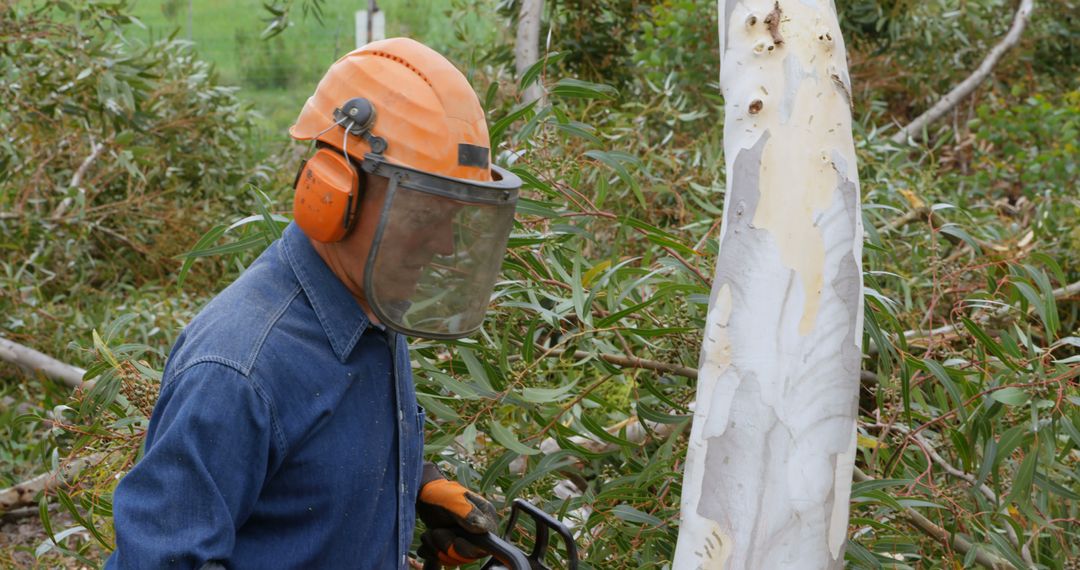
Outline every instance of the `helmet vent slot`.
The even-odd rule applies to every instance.
[[[384,57],[403,65],[415,73],[431,87],[434,88],[430,80],[418,69],[400,57],[386,52],[375,50],[367,52],[373,55]]]

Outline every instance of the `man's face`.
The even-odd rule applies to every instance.
[[[379,275],[375,276],[380,283],[379,292],[383,301],[399,302],[409,300],[413,295],[419,282],[437,255],[452,255],[454,251],[454,217],[460,207],[447,199],[399,188],[397,197],[379,247]],[[353,231],[340,243],[345,269],[351,281],[362,290],[365,282],[366,263],[371,251],[387,193],[388,181],[385,177],[366,175],[367,185],[360,207],[359,218]]]

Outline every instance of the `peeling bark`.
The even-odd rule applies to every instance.
[[[846,55],[833,4],[812,0],[726,0],[720,9],[721,83],[726,105],[725,141],[728,181],[720,246],[700,359],[697,402],[684,477],[681,526],[674,569],[793,569],[842,568],[854,454],[862,322],[861,227]]]

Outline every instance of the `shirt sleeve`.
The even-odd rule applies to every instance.
[[[249,515],[266,478],[274,438],[271,408],[250,380],[228,366],[210,362],[193,365],[163,387],[148,428],[145,455],[121,481],[114,494],[114,524],[118,546],[105,568],[198,568],[209,561],[226,561],[234,549],[236,530]]]

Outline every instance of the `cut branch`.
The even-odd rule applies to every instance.
[[[1000,506],[999,496],[990,487],[980,481],[973,475],[954,466],[938,452],[935,446],[920,434],[914,433],[907,426],[895,423],[892,427],[903,434],[911,437],[917,441],[921,446],[940,467],[949,474],[967,482],[980,492],[996,507]],[[1030,567],[1034,568],[1035,564],[1027,544],[1021,544],[1018,535],[1010,524],[1003,525],[1012,545],[1019,548],[1024,562]]]
[[[691,367],[645,359],[626,355],[617,355],[601,353],[593,353],[580,350],[571,352],[565,349],[553,348],[546,348],[541,346],[537,347],[546,351],[545,356],[558,357],[569,352],[573,358],[580,359],[594,357],[615,365],[628,368],[637,368],[669,373],[694,380],[698,378],[698,369]],[[861,382],[865,384],[876,384],[878,380],[875,373],[863,370],[859,373]]]
[[[83,377],[86,371],[82,369],[65,363],[45,354],[33,349],[0,337],[0,360],[6,361],[31,371],[39,371],[48,377],[55,379],[72,388],[77,388],[83,385]]]
[[[926,332],[915,330],[905,331],[904,336],[908,341],[947,335],[954,333],[957,329],[957,325],[945,325]],[[1080,281],[1078,281],[1063,287],[1052,290],[1053,299],[1058,300],[1075,296],[1080,294]],[[991,313],[972,320],[982,323],[992,319],[998,319],[1007,315],[1015,307],[1008,305],[999,308]]]
[[[644,359],[626,355],[616,355],[600,353],[594,353],[578,350],[571,353],[573,358],[580,359],[591,357],[596,357],[609,363],[623,367],[637,368],[669,373],[696,380],[699,371],[695,368]],[[552,348],[547,350],[551,356],[560,356],[569,352],[565,349]]]
[[[917,140],[921,138],[923,130],[930,124],[945,115],[970,94],[988,77],[1005,52],[1018,43],[1033,8],[1034,0],[1021,0],[1010,29],[1002,40],[993,47],[976,70],[944,96],[928,110],[892,136],[892,143],[903,144],[910,139]]]
[[[97,454],[79,458],[60,466],[58,470],[39,475],[29,480],[0,491],[0,514],[7,513],[16,509],[23,508],[34,504],[39,493],[50,491],[59,487],[66,486],[82,469],[98,460],[101,457]]]
[[[1015,566],[996,555],[974,545],[969,541],[961,536],[952,533],[934,523],[911,507],[904,507],[902,513],[916,528],[935,539],[955,549],[965,555],[972,551],[976,562],[982,566],[994,570],[1016,570]],[[854,473],[854,479],[858,482],[871,481],[875,480],[855,466]]]
[[[680,424],[659,423],[640,420],[636,415],[626,419],[606,428],[605,431],[614,436],[624,433],[621,438],[636,445],[644,444],[648,438],[650,434],[661,440],[665,439],[673,433]],[[616,444],[602,440],[595,436],[573,436],[568,438],[570,442],[593,453],[604,453],[612,451],[618,448]],[[549,437],[541,442],[539,448],[543,454],[549,454],[562,449],[555,438]],[[527,468],[527,456],[520,456],[510,464],[510,472],[519,475],[526,473]],[[695,404],[691,403],[688,407],[692,410]]]
[[[929,338],[941,337],[951,335],[957,331],[957,325],[950,324],[935,328],[929,331],[909,330],[903,333],[904,338],[909,342]],[[1061,300],[1080,295],[1080,280],[1071,284],[1053,290],[1052,295],[1055,300]],[[1002,318],[1015,308],[1011,304],[1000,308],[990,313],[974,317],[972,320],[978,323],[984,323],[992,319]],[[878,354],[880,348],[871,342],[867,350],[868,354],[872,356]]]
[[[82,181],[90,166],[98,159],[105,148],[105,144],[94,142],[91,138],[91,152],[83,161],[74,174],[69,187],[69,191],[77,191],[80,195],[84,195],[85,191],[82,187]],[[72,203],[73,199],[70,195],[64,198],[51,215],[53,219],[63,218],[65,213]]]

